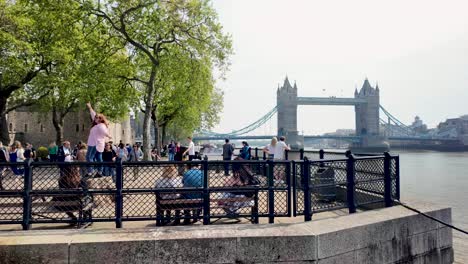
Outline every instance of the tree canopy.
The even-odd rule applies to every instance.
[[[229,56],[232,52],[230,36],[223,33],[215,11],[208,0],[157,0],[84,0],[16,1],[0,0],[0,73],[0,115],[1,129],[0,140],[9,140],[5,115],[18,107],[36,104],[42,111],[53,111],[59,140],[60,120],[70,111],[76,109],[88,101],[93,102],[101,112],[116,120],[121,117],[127,116],[130,108],[142,109],[144,113],[143,136],[145,155],[149,159],[150,125],[154,124],[156,143],[159,137],[159,128],[176,127],[188,134],[201,127],[205,128],[213,126],[218,120],[222,104],[223,93],[215,87],[214,71],[223,74],[229,67]]]

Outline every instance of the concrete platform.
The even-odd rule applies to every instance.
[[[395,207],[362,212],[350,215],[343,211],[314,216],[314,221],[298,223],[302,218],[285,218],[276,224],[258,224],[214,225],[206,226],[200,225],[168,227],[154,227],[154,223],[143,222],[125,223],[125,229],[114,229],[112,224],[96,224],[91,228],[83,230],[52,230],[8,231],[0,232],[0,263],[278,263],[453,263],[452,230],[400,206]],[[412,206],[444,221],[451,222],[451,209],[413,201]],[[296,222],[287,222],[292,219]],[[43,226],[42,229],[51,227]]]

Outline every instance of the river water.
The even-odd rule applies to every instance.
[[[424,151],[393,151],[400,155],[400,176],[401,200],[410,199],[414,199],[426,201],[448,206],[452,208],[453,224],[468,231],[468,152],[446,152]]]

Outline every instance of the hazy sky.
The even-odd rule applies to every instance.
[[[283,0],[212,0],[225,31],[232,34],[235,54],[232,58],[232,66],[226,80],[218,84],[225,92],[224,109],[221,122],[214,130],[218,132],[226,132],[248,125],[269,111],[276,103],[276,91],[278,84],[282,84],[286,75],[292,83],[297,82],[299,96],[323,96],[352,97],[356,86],[360,88],[366,76],[374,87],[377,81],[381,91],[381,104],[395,116],[408,125],[418,114],[431,128],[447,118],[468,114],[468,0],[457,1],[399,0],[388,1],[368,0],[339,1]],[[354,128],[354,108],[339,106],[299,106],[298,130],[307,134],[315,134],[332,131],[338,128]],[[276,129],[276,119],[258,131],[258,134],[270,133]]]

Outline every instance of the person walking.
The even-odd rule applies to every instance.
[[[9,161],[9,156],[7,153],[7,149],[4,147],[2,142],[0,140],[0,163],[5,163]],[[0,164],[0,190],[4,190],[3,183],[2,183],[5,172],[7,168],[6,166],[1,166]]]
[[[169,145],[168,148],[168,160],[170,161],[174,161],[174,157],[176,152],[176,146],[173,140],[171,140]]]
[[[55,143],[56,142],[52,142],[52,144],[51,142],[48,148],[49,159],[51,162],[55,162],[57,161],[57,157],[58,147]]]
[[[234,150],[233,146],[229,143],[229,139],[226,138],[225,140],[225,144],[223,146],[223,153],[222,153],[224,164],[224,174],[225,176],[229,176],[229,168],[230,164],[226,161],[231,161]]]
[[[133,148],[129,155],[128,160],[128,161],[133,162],[137,162],[142,160],[143,156],[143,152],[140,150],[138,145],[134,143]],[[139,167],[137,166],[133,166],[133,179],[134,181],[138,179],[139,169]]]
[[[195,146],[192,140],[192,137],[187,137],[189,144],[187,150],[184,151],[182,156],[186,155],[188,152],[189,157],[189,161],[191,161],[196,158],[195,153]]]
[[[106,118],[103,114],[96,114],[90,103],[87,103],[86,105],[90,113],[91,119],[93,120],[92,125],[88,139],[87,145],[88,147],[86,159],[89,162],[102,162],[102,152],[104,151],[105,143],[106,138],[112,139],[112,136],[109,134],[108,127],[109,124]],[[102,166],[97,166],[97,172],[96,177],[102,177]],[[88,167],[88,175],[92,174],[94,170],[92,167]]]
[[[15,141],[11,146],[9,154],[9,158],[10,162],[14,163],[19,162],[23,162],[24,160],[24,149],[23,149],[21,144],[19,141]],[[14,174],[17,175],[23,175],[24,171],[24,169],[22,168],[18,168],[17,166],[13,166],[12,164],[11,168]]]

